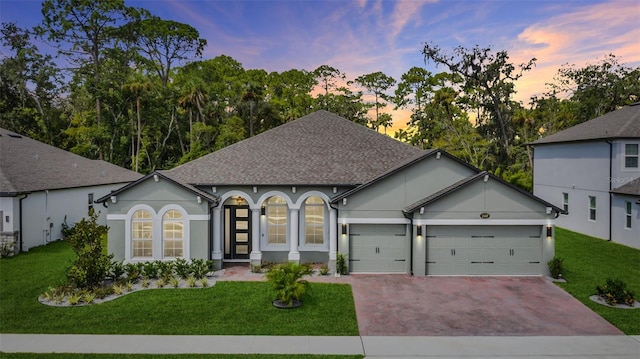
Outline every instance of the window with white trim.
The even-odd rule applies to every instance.
[[[596,197],[594,196],[589,196],[589,220],[594,221],[596,220]]]
[[[280,244],[286,244],[287,221],[288,215],[288,207],[286,201],[281,196],[273,196],[266,201],[267,231],[267,241],[269,245]]]
[[[632,202],[628,201],[625,201],[625,210],[626,214],[625,219],[625,228],[629,229],[632,228]]]
[[[176,210],[168,210],[163,217],[163,257],[175,258],[184,257],[184,219],[182,214]]]
[[[624,169],[637,169],[639,166],[639,144],[625,144],[624,153]]]
[[[563,208],[565,212],[568,212],[569,206],[569,194],[565,192],[562,193],[563,197]]]
[[[305,200],[304,210],[305,220],[305,244],[310,245],[322,245],[324,241],[325,213],[325,203],[319,196],[312,196]]]
[[[132,256],[135,258],[153,258],[153,219],[151,214],[146,210],[137,210],[132,217],[132,245],[133,251]]]

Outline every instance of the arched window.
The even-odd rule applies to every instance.
[[[163,257],[175,258],[184,256],[184,219],[182,214],[176,210],[168,210],[163,217]]]
[[[148,258],[153,257],[153,223],[152,216],[147,210],[137,210],[132,217],[132,237],[133,257],[144,258]]]
[[[267,227],[268,237],[268,244],[286,244],[287,216],[288,209],[286,201],[282,197],[274,196],[269,198],[266,202]]]
[[[310,245],[319,245],[323,244],[324,240],[325,203],[319,196],[310,196],[305,202],[304,208],[305,222],[305,244]]]

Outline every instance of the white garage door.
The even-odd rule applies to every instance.
[[[426,234],[427,246],[427,252],[426,275],[539,275],[543,273],[542,252],[542,226],[427,226]]]
[[[407,272],[407,245],[408,239],[407,230],[407,226],[403,224],[350,224],[349,229],[350,246],[349,263],[351,272]]]

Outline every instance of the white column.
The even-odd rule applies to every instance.
[[[288,257],[289,261],[293,261],[298,262],[300,259],[300,254],[298,250],[298,241],[299,233],[298,219],[299,209],[290,209],[290,216],[291,223],[290,228],[291,230],[289,238],[290,242],[290,249]]]
[[[250,259],[253,264],[258,264],[261,262],[260,239],[260,208],[255,209],[251,209],[252,219],[252,232],[251,236],[252,240],[252,250],[250,254]]]
[[[337,210],[333,208],[330,209],[329,232],[329,261],[335,261],[337,257],[337,243],[338,237],[337,232],[338,234],[337,217]]]
[[[212,258],[214,261],[218,261],[222,260],[221,241],[221,232],[222,212],[221,208],[213,208],[213,228],[211,229],[213,233],[213,245]]]

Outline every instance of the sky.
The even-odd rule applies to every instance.
[[[240,62],[245,69],[259,68],[270,72],[300,69],[311,71],[323,64],[339,69],[350,79],[369,73],[381,71],[397,80],[413,66],[423,67],[435,74],[446,69],[426,62],[421,52],[425,44],[433,44],[448,52],[459,46],[471,48],[477,45],[508,53],[513,64],[522,64],[536,57],[536,66],[516,83],[516,99],[526,106],[531,96],[542,95],[562,64],[574,64],[579,67],[597,63],[609,54],[614,54],[620,62],[633,67],[640,67],[640,1],[636,0],[429,0],[425,1],[411,0],[388,1],[374,0],[223,1],[205,0],[125,0],[126,5],[146,8],[155,15],[194,26],[208,43],[203,55],[203,60],[226,54]],[[40,0],[0,0],[0,22],[16,22],[19,27],[29,28],[42,21]],[[393,114],[395,128],[402,127],[408,117],[408,111],[392,111],[390,105],[385,111]]]

